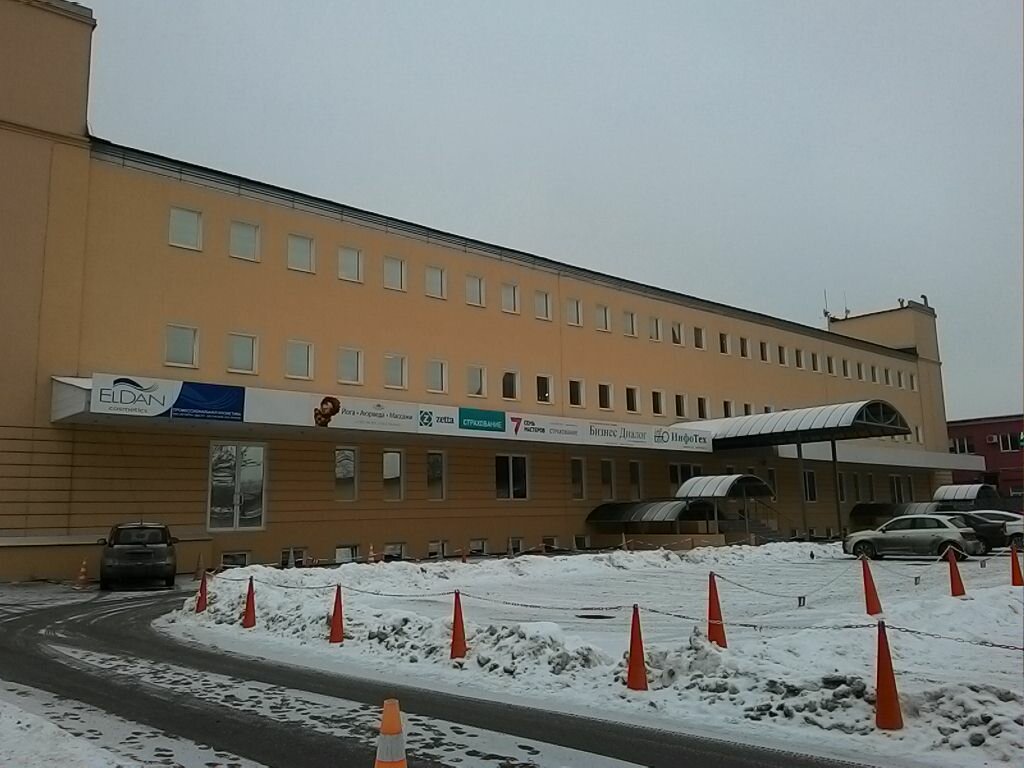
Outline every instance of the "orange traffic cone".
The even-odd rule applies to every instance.
[[[949,568],[951,595],[955,597],[962,596],[966,594],[964,586],[959,570],[953,548],[949,547],[946,552],[946,556],[949,563]]]
[[[205,571],[202,574],[196,603],[195,612],[198,613],[204,612],[207,608],[208,600],[208,594],[207,579]]]
[[[1023,576],[1020,562],[1018,559],[1018,552],[1015,544],[1011,544],[1011,586],[1024,586],[1024,574]]]
[[[80,568],[76,583],[74,588],[79,590],[86,588],[88,580],[87,575],[87,560],[83,558]]]
[[[638,606],[634,603],[633,608],[627,672],[627,687],[631,690],[648,690],[647,673],[644,657],[644,651]]]
[[[242,622],[242,627],[247,629],[255,626],[255,603],[253,577],[249,577],[248,588]]]
[[[715,574],[710,571],[709,576],[708,630],[707,631],[708,639],[722,648],[727,648],[727,643],[725,630],[717,588]]]
[[[867,614],[872,616],[881,614],[883,612],[867,559],[862,557],[862,572]]]
[[[384,701],[382,719],[374,768],[407,768],[407,762],[405,754],[405,742],[398,699],[388,699]]]
[[[344,638],[343,629],[343,610],[340,584],[336,588],[333,611],[331,617],[329,643],[335,644],[339,643],[343,643]]]
[[[467,647],[462,613],[460,593],[457,589],[454,594],[454,608],[453,613],[451,646],[450,659],[460,659],[465,657],[467,651]]]
[[[880,729],[893,730],[903,729],[903,723],[900,705],[884,621],[878,621],[878,628],[876,695],[876,727]]]

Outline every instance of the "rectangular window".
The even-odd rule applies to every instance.
[[[215,530],[259,529],[264,526],[265,447],[257,444],[226,442],[212,442],[210,451],[208,502],[208,529]]]
[[[627,386],[625,390],[626,406],[626,410],[631,413],[639,413],[639,397],[637,388]]]
[[[677,393],[674,398],[675,406],[675,414],[677,418],[686,418],[687,414],[687,404],[686,395]]]
[[[759,341],[759,357],[762,362],[769,362],[769,347],[768,343],[764,341]]]
[[[917,381],[915,373],[910,373],[909,376],[910,389],[913,391],[917,391]]]
[[[819,356],[817,352],[811,352],[811,368],[813,372],[820,372],[820,363]]]
[[[245,334],[231,333],[228,337],[228,370],[232,372],[247,373],[257,373],[257,340],[255,336]]]
[[[671,324],[671,334],[672,344],[677,345],[682,345],[684,337],[682,324],[674,320]]]
[[[897,383],[897,387],[901,389],[905,389],[905,384],[904,373],[902,370],[898,370],[896,375]]]
[[[861,502],[861,490],[860,475],[856,473],[852,473],[851,476],[852,494],[854,502]]]
[[[682,483],[689,478],[689,472],[688,465],[682,464],[671,463],[668,465],[669,475],[669,481],[670,495],[674,497]]]
[[[798,369],[804,369],[804,363],[803,350],[798,348],[794,350],[795,364]]]
[[[427,456],[427,498],[430,500],[444,500],[446,497],[446,487],[445,456],[443,452],[433,451],[428,451]]]
[[[573,542],[574,549],[579,550],[586,550],[590,548],[590,544],[589,535],[574,535]]]
[[[643,494],[642,483],[642,469],[641,462],[637,461],[629,461],[628,466],[630,500],[640,500]]]
[[[1000,452],[1015,452],[1021,450],[1021,437],[1020,433],[1003,433],[998,435]]]
[[[884,386],[892,386],[891,372],[889,368],[884,368],[883,373]]]
[[[252,261],[259,261],[259,226],[250,223],[238,221],[232,221],[230,225],[229,238],[229,255],[235,258]]]
[[[662,341],[662,320],[658,317],[651,316],[649,319],[649,340],[660,342]]]
[[[784,345],[778,345],[777,352],[779,366],[788,366],[788,359],[787,350]]]
[[[875,489],[873,481],[873,475],[869,473],[866,477],[865,487],[867,495],[867,501],[872,502],[876,501]]]
[[[595,326],[597,330],[607,332],[611,331],[611,309],[606,305],[600,304],[595,307]]]
[[[602,500],[614,500],[615,496],[615,469],[614,460],[610,459],[602,459],[600,463],[601,496]]]
[[[719,345],[721,354],[730,354],[730,336],[726,333],[719,333]]]
[[[469,396],[482,397],[486,397],[486,369],[481,366],[472,365],[467,367],[467,393]]]
[[[347,447],[337,447],[335,451],[335,484],[334,499],[342,501],[353,501],[357,499],[357,452],[355,448]]]
[[[401,291],[406,291],[406,262],[402,259],[390,256],[385,256],[383,260],[383,287],[387,289]]]
[[[547,403],[549,404],[553,402],[553,382],[551,376],[543,375],[536,375],[536,398],[538,403]]]
[[[177,325],[167,325],[165,331],[165,353],[164,360],[166,365],[173,366],[196,367],[198,363],[198,330],[192,327]]]
[[[427,362],[426,373],[426,387],[427,391],[435,393],[446,393],[448,390],[448,375],[447,362],[440,360],[431,360]]]
[[[314,244],[311,238],[299,235],[289,234],[287,240],[287,265],[289,269],[307,272],[314,272]]]
[[[340,383],[353,384],[363,384],[363,355],[361,350],[350,348],[340,348],[338,351],[338,380]]]
[[[520,302],[519,289],[518,285],[510,283],[506,283],[501,286],[502,306],[503,312],[518,314],[520,313]]]
[[[469,556],[483,556],[488,554],[488,540],[485,538],[475,538],[469,540]]]
[[[723,400],[723,416],[728,418],[733,416],[733,402],[729,400]]]
[[[585,458],[570,458],[570,477],[571,499],[576,500],[584,500],[586,497],[585,478],[586,472]]]
[[[382,556],[385,562],[400,561],[405,558],[406,550],[406,546],[404,542],[389,542],[384,545]]]
[[[442,559],[445,557],[447,548],[447,541],[443,540],[433,540],[428,541],[427,554],[427,559]]]
[[[633,337],[637,336],[637,326],[635,313],[627,310],[623,312],[623,331],[624,335]]]
[[[698,419],[708,419],[708,405],[707,398],[701,396],[697,398]]]
[[[859,381],[864,381],[864,367],[863,363],[858,361],[856,364],[856,376]]]
[[[525,456],[501,455],[495,455],[495,475],[496,499],[528,499],[527,461]]]
[[[485,306],[485,282],[483,277],[472,275],[466,275],[466,303],[475,306]]]
[[[566,323],[573,326],[582,326],[582,302],[578,299],[571,298],[566,300],[565,310],[566,316]]]
[[[878,371],[876,365],[871,365],[870,369],[871,379],[871,383],[878,383]]]
[[[660,391],[652,391],[651,395],[652,405],[652,414],[656,416],[664,416],[664,393]]]
[[[307,342],[295,340],[289,340],[286,344],[286,377],[293,378],[311,379],[313,375],[313,345]]]
[[[535,291],[535,316],[537,319],[548,320],[552,320],[550,295],[544,291]]]
[[[955,437],[950,439],[950,453],[967,454],[973,454],[975,448],[972,437]]]
[[[846,503],[846,481],[844,473],[840,472],[838,475],[838,484],[837,489],[839,501],[841,503]]]
[[[541,542],[542,550],[545,552],[552,552],[558,550],[558,540],[556,536],[542,536]]]
[[[777,483],[776,470],[770,467],[766,469],[767,482],[773,492],[772,499],[775,502],[778,498],[779,492]]]
[[[359,561],[359,550],[358,545],[352,544],[343,544],[335,546],[334,563],[339,564]]]
[[[846,378],[851,378],[850,373],[849,360],[844,358],[841,362],[842,362],[842,375]]]
[[[384,354],[384,386],[388,388],[403,389],[407,388],[407,359],[404,355],[394,354]]]
[[[363,274],[363,255],[361,251],[357,249],[349,247],[341,247],[338,251],[338,275],[340,279],[352,282],[363,282],[364,278]]]
[[[705,350],[705,338],[704,329],[700,327],[693,327],[693,344],[696,349]]]
[[[835,369],[834,360],[833,356],[829,355],[826,358],[826,370],[829,375],[835,375]]]
[[[429,297],[444,299],[447,295],[446,290],[446,273],[443,268],[435,266],[427,266],[425,270],[425,294]]]
[[[221,555],[221,567],[228,568],[247,567],[249,559],[248,552],[223,552]]]
[[[383,499],[389,501],[397,501],[402,500],[404,493],[403,468],[403,453],[398,450],[384,450],[382,454]]]
[[[905,503],[904,489],[901,477],[898,475],[889,475],[890,487],[890,500],[894,503]]]
[[[201,213],[197,211],[171,207],[169,221],[169,233],[168,240],[169,244],[178,247],[196,250],[202,250],[202,228]]]
[[[749,340],[745,337],[739,337],[740,356],[743,358],[750,358]]]
[[[585,390],[583,381],[578,379],[570,379],[568,383],[568,394],[570,406],[579,407],[584,407],[584,394]]]
[[[511,556],[520,554],[523,549],[523,539],[520,537],[509,537],[508,542],[508,554]]]
[[[915,500],[913,477],[909,475],[904,477],[905,485],[905,498],[908,503],[914,502]]]
[[[502,378],[502,398],[510,400],[515,400],[519,398],[519,377],[517,372],[509,371],[504,371]]]
[[[743,403],[743,415],[753,415],[753,403]]]
[[[804,470],[803,485],[804,499],[808,502],[817,502],[817,491],[815,473],[813,470]]]
[[[915,438],[917,443],[923,443],[923,434],[922,429],[919,425],[914,427],[915,433]]]
[[[609,410],[612,408],[612,388],[610,384],[603,383],[598,385],[598,389],[599,401],[598,405],[600,409]]]

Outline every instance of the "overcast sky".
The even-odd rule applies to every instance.
[[[84,0],[96,13],[89,127],[100,137],[551,258],[821,327],[824,290],[834,313],[878,310],[925,293],[938,313],[948,415],[952,418],[1018,412],[1022,409],[1022,205],[1022,4],[1020,0],[730,1],[620,2],[521,0],[514,2],[178,2]]]

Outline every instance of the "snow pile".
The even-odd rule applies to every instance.
[[[884,733],[874,728],[875,627],[863,611],[859,563],[838,557],[835,545],[783,543],[761,547],[723,547],[677,553],[663,551],[521,558],[470,563],[346,565],[331,570],[242,568],[212,579],[208,611],[195,615],[193,598],[162,623],[172,633],[260,656],[278,656],[301,647],[300,663],[356,674],[387,674],[402,681],[457,688],[462,692],[666,727],[712,728],[719,737],[797,743],[834,754],[878,755],[886,765],[912,764],[915,756],[929,754],[929,765],[990,765],[1016,760],[1024,749],[1024,723],[1020,652],[930,637],[916,632],[1020,646],[1023,615],[1020,590],[1006,586],[1006,569],[963,564],[968,599],[949,598],[944,565],[886,562],[873,570],[883,600],[906,729]],[[640,602],[651,691],[637,694],[624,688],[631,602]],[[711,645],[703,634],[708,570],[736,579],[720,583],[729,649]],[[464,661],[449,659],[453,590],[462,590],[469,655]],[[340,647],[325,644],[334,583],[344,584],[346,642]],[[256,579],[257,627],[246,634],[238,629],[249,575]],[[801,609],[788,595],[815,593]]]
[[[41,717],[31,714],[8,702],[0,701],[0,765],[22,768],[50,768],[54,766],[73,766],[77,768],[138,768],[138,764],[123,761],[117,755],[93,745],[85,738],[77,738]]]

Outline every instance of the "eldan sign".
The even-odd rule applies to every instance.
[[[99,374],[93,374],[90,407],[91,413],[121,415],[227,421],[243,421],[246,388],[227,385]]]

